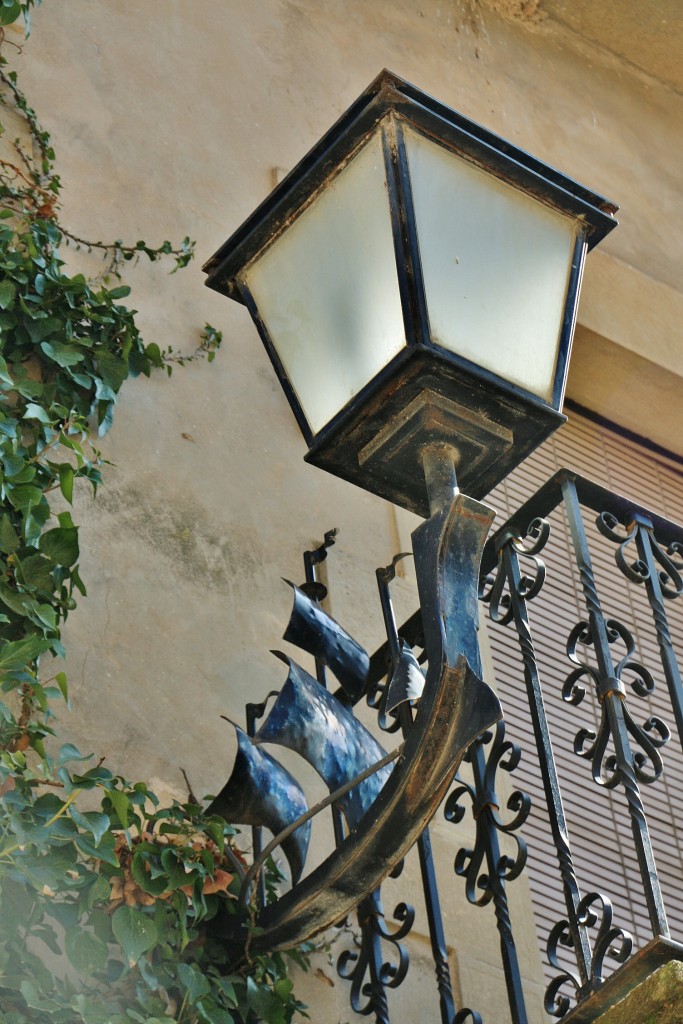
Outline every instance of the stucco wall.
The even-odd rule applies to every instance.
[[[258,699],[282,682],[282,666],[267,652],[280,643],[291,600],[280,576],[301,580],[301,553],[333,525],[342,531],[328,561],[331,611],[371,650],[383,637],[373,569],[389,562],[407,528],[388,505],[302,463],[304,445],[245,310],[204,289],[200,265],[269,191],[276,169],[290,168],[384,65],[621,204],[622,223],[588,265],[570,393],[595,409],[683,453],[677,400],[683,364],[677,329],[681,309],[683,102],[676,90],[553,20],[501,16],[501,4],[442,0],[260,0],[252,4],[234,0],[116,0],[47,0],[35,15],[22,76],[30,99],[53,133],[63,184],[63,222],[90,239],[196,237],[199,261],[173,278],[142,264],[128,275],[148,339],[190,352],[206,319],[224,331],[224,348],[215,362],[128,384],[104,451],[113,464],[96,505],[83,494],[76,501],[88,597],[67,627],[68,668],[74,709],[66,729],[82,748],[106,755],[108,766],[129,776],[150,775],[165,792],[183,793],[182,765],[198,793],[218,790],[230,771],[235,744],[221,714],[242,718],[244,701]],[[493,1020],[502,1020],[502,987],[491,915],[458,908],[462,992]],[[333,999],[312,1015],[315,1021],[348,1020],[343,985],[309,981],[309,996]],[[524,968],[541,1004],[534,932],[526,930]],[[415,606],[410,571],[395,587],[399,617]],[[664,384],[672,405],[665,422],[652,416],[653,397]],[[438,858],[447,871],[455,847],[439,825]],[[529,916],[523,883],[517,885],[518,914]],[[413,1005],[402,999],[403,1019],[414,1019]]]

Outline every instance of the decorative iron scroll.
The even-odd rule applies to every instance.
[[[575,951],[575,929],[571,929],[569,921],[563,919],[552,929],[548,938],[547,953],[550,964],[560,972],[552,981],[546,991],[544,1003],[546,1011],[556,1017],[565,1016],[571,1005],[570,997],[560,991],[567,983],[573,987],[575,1000],[579,1002],[604,982],[604,960],[608,956],[619,964],[624,964],[632,952],[633,942],[629,933],[613,924],[612,904],[608,898],[597,892],[592,892],[582,899],[577,905],[576,922],[583,931],[599,923],[598,933],[593,946],[590,964],[590,982],[588,986],[575,972],[567,969],[560,961],[559,946]],[[600,905],[601,913],[599,918],[593,907]]]
[[[341,977],[351,982],[350,1003],[354,1012],[364,1015],[374,1013],[377,1024],[389,1024],[389,1013],[386,989],[398,987],[406,977],[409,965],[408,953],[401,941],[408,935],[414,923],[415,911],[409,904],[401,903],[394,910],[393,919],[399,923],[396,929],[387,928],[378,890],[365,898],[358,907],[358,918],[361,929],[361,939],[358,950],[345,950],[339,956],[337,966],[338,972]],[[394,955],[390,961],[384,958],[383,943],[392,946]]]
[[[680,741],[683,746],[683,685],[666,614],[665,600],[675,600],[683,594],[683,561],[678,560],[683,556],[683,541],[674,540],[664,546],[657,540],[653,518],[637,511],[624,526],[616,516],[609,512],[602,512],[597,520],[598,529],[607,538],[618,545],[615,555],[616,563],[627,578],[635,584],[644,584],[651,609],[662,665]],[[635,558],[631,562],[629,550],[635,546]]]
[[[476,826],[475,841],[473,848],[459,848],[455,860],[455,873],[464,879],[468,902],[481,907],[493,903],[500,940],[501,953],[513,1024],[526,1024],[527,1015],[505,884],[518,878],[524,868],[527,857],[526,844],[522,838],[514,835],[528,816],[531,807],[529,797],[519,791],[513,791],[507,802],[507,808],[514,815],[506,822],[499,813],[500,802],[496,792],[496,775],[499,768],[509,772],[516,767],[521,756],[520,748],[506,739],[504,722],[498,722],[494,733],[484,732],[471,746],[464,760],[472,766],[473,784],[466,783],[458,775],[456,787],[446,800],[444,811],[446,819],[455,824],[463,820],[466,810],[461,798],[469,797]],[[508,835],[514,841],[515,855],[505,854],[500,849],[499,832]],[[484,749],[490,742],[491,746],[487,754]]]
[[[581,730],[577,735],[575,747],[578,753],[591,759],[594,780],[610,788],[621,785],[625,792],[644,893],[654,936],[668,937],[669,932],[652,844],[638,782],[651,783],[661,774],[661,761],[656,749],[668,740],[668,730],[657,718],[650,718],[641,729],[636,725],[626,705],[626,689],[621,677],[627,667],[635,676],[631,689],[641,697],[655,686],[648,672],[632,659],[633,643],[628,631],[613,619],[606,619],[601,608],[576,488],[572,480],[565,480],[562,488],[576,560],[588,615],[588,622],[579,624],[571,634],[570,643],[578,628],[595,652],[597,668],[579,667],[581,675],[588,673],[594,681],[596,696],[602,708],[601,724],[596,735],[589,730]],[[620,638],[626,647],[626,652],[615,665],[610,647]],[[635,755],[628,735],[633,736],[640,749]],[[614,752],[604,756],[610,740]],[[657,738],[648,737],[647,732],[658,732]],[[649,762],[653,769],[648,772],[645,766]],[[576,669],[568,679],[576,677]]]

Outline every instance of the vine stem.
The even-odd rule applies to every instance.
[[[69,239],[77,245],[84,246],[87,250],[98,249],[106,252],[117,253],[128,253],[139,257],[146,251],[136,246],[123,245],[118,242],[106,243],[89,241],[78,236],[63,226],[60,222],[56,223],[62,235]],[[169,255],[170,256],[180,256],[185,255],[184,249],[180,248],[168,249],[170,250],[161,252],[161,246],[154,249],[150,246],[150,251],[154,252],[157,256]]]
[[[39,192],[44,196],[54,202],[55,197],[54,193],[50,193],[39,185],[33,180],[17,165],[9,161],[0,158],[0,166],[12,171],[17,176],[23,179],[27,184],[30,189]]]

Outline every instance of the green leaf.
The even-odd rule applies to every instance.
[[[35,403],[28,403],[24,412],[23,419],[34,419],[44,424],[48,424],[51,423],[51,418],[46,410],[41,406]]]
[[[75,527],[68,528],[60,527],[44,533],[40,539],[40,550],[60,565],[68,567],[74,564],[79,556],[78,531]]]
[[[266,984],[259,984],[251,977],[247,977],[247,999],[249,1006],[259,1018],[271,1024],[286,1024],[286,1020],[283,1003]]]
[[[64,764],[71,761],[84,761],[89,760],[92,755],[82,755],[76,746],[70,743],[66,743],[61,746],[58,759],[60,764]]]
[[[55,563],[41,554],[34,554],[17,561],[17,578],[26,586],[45,593],[53,590],[53,584],[52,572]]]
[[[27,464],[27,460],[20,455],[9,453],[4,453],[2,459],[2,466],[5,477],[13,480],[23,471]]]
[[[87,898],[88,907],[91,908],[97,904],[109,901],[111,893],[111,886],[108,878],[99,873],[88,891]]]
[[[17,550],[19,546],[19,539],[13,527],[9,516],[5,512],[0,519],[0,551],[6,554],[10,554]]]
[[[79,832],[74,838],[74,842],[80,851],[85,857],[99,860],[114,867],[120,866],[115,851],[115,837],[109,832],[105,832],[97,845],[86,833]]]
[[[82,361],[84,357],[83,353],[72,346],[59,342],[42,342],[40,346],[44,353],[61,366],[66,367],[74,365]]]
[[[66,673],[62,672],[56,673],[55,679],[63,696],[64,700],[68,702],[68,683]]]
[[[112,917],[112,926],[114,934],[122,948],[130,967],[134,965],[142,954],[157,944],[160,938],[153,918],[132,907],[122,906],[116,910]]]
[[[63,335],[64,331],[64,319],[56,317],[47,317],[43,316],[39,319],[29,319],[24,321],[24,326],[28,333],[34,345],[38,345],[45,338],[51,334],[58,334]],[[34,312],[31,316],[36,317],[38,313]]]
[[[17,0],[3,0],[3,4],[0,8],[0,25],[9,25],[18,20],[21,15],[21,3]]]
[[[10,671],[18,669],[33,661],[43,653],[50,649],[51,641],[42,637],[32,636],[22,640],[3,643],[0,647],[0,671]]]
[[[0,380],[10,385],[13,385],[13,380],[9,373],[7,365],[3,357],[0,356]]]
[[[74,821],[80,828],[90,832],[93,836],[96,847],[110,826],[110,820],[108,816],[100,812],[91,811],[87,812],[81,812],[73,803],[69,810],[71,816]]]
[[[44,500],[43,491],[38,487],[27,484],[21,484],[7,489],[8,498],[14,507],[25,512],[32,506],[37,506],[40,502]]]
[[[98,351],[97,356],[97,361],[101,376],[105,384],[114,392],[118,392],[121,386],[128,376],[128,368],[127,361],[125,361],[113,353],[102,351]]]
[[[132,806],[128,797],[125,793],[117,789],[111,789],[106,793],[109,798],[122,826],[124,829],[128,827],[129,812]]]
[[[14,301],[16,291],[16,287],[14,283],[8,279],[0,280],[0,309],[7,309]],[[2,21],[2,18],[0,14],[0,23],[4,24],[8,23]]]
[[[93,974],[104,968],[108,955],[107,946],[89,930],[84,929],[80,924],[65,933],[65,949],[70,962],[77,972],[86,978],[91,978]]]
[[[159,346],[155,343],[151,343],[145,347],[144,351],[146,356],[155,367],[160,368],[163,366],[163,360]]]
[[[210,993],[210,985],[207,979],[201,972],[196,964],[179,963],[177,970],[178,978],[187,991],[191,1004],[196,1002],[200,998]]]
[[[293,987],[293,981],[289,978],[281,978],[275,982],[273,987],[276,994],[283,1002],[286,1002],[290,997]]]
[[[61,463],[59,467],[59,471],[60,489],[65,499],[72,504],[73,494],[74,468],[68,463]]]

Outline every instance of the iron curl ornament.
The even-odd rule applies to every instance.
[[[511,588],[519,601],[527,602],[533,600],[542,590],[546,577],[546,566],[540,555],[546,545],[550,535],[550,524],[546,519],[538,517],[532,520],[527,529],[523,538],[513,531],[504,531],[497,537],[498,563],[494,572],[488,574],[482,582],[480,594],[482,601],[489,606],[489,616],[493,622],[503,626],[507,625],[515,619],[515,610]],[[517,560],[524,559],[524,571],[511,574],[502,553],[507,546],[517,556]]]
[[[668,738],[668,729],[654,715],[641,726],[636,724],[626,704],[627,689],[623,677],[628,670],[634,678],[630,684],[638,697],[646,696],[654,686],[651,675],[634,659],[634,641],[628,630],[615,620],[606,618],[602,610],[575,481],[567,476],[562,483],[562,493],[588,617],[571,631],[567,648],[569,657],[577,666],[565,683],[563,697],[579,704],[585,691],[579,680],[586,676],[591,677],[601,710],[601,721],[597,731],[582,729],[576,736],[575,751],[590,760],[593,779],[599,785],[612,789],[620,783],[625,797],[639,869],[652,930],[655,937],[668,938],[670,934],[650,834],[639,785],[656,781],[662,770],[658,749]],[[593,647],[596,667],[581,662],[574,648],[580,637],[583,645]],[[624,644],[626,652],[615,665],[612,648],[618,639]]]
[[[615,560],[619,568],[628,579],[637,584],[643,584],[653,576],[649,560],[643,556],[639,541],[646,539],[656,564],[657,575],[663,596],[670,599],[679,598],[683,592],[683,544],[675,541],[664,549],[658,542],[654,534],[652,522],[642,515],[635,515],[630,523],[625,527],[612,513],[603,512],[596,518],[596,524],[601,534],[618,546],[615,556]]]
[[[470,785],[457,776],[457,786],[449,795],[444,808],[445,819],[454,824],[460,823],[467,812],[461,798],[469,797],[476,826],[475,841],[472,848],[461,847],[455,857],[455,873],[465,879],[466,893],[469,902],[478,906],[484,906],[497,897],[497,881],[511,881],[519,877],[527,861],[527,848],[523,837],[513,835],[527,819],[531,809],[530,797],[517,789],[509,796],[506,807],[514,813],[510,820],[504,821],[499,812],[499,799],[496,792],[496,777],[498,768],[511,773],[518,765],[521,757],[521,748],[505,738],[505,724],[498,722],[494,733],[487,731],[477,738],[464,760],[474,765],[478,752],[476,748],[482,748],[493,741],[484,765],[484,771],[474,769],[475,783]],[[512,837],[516,849],[514,855],[500,853],[496,856],[490,840],[495,831]]]
[[[402,941],[412,929],[415,918],[414,908],[405,902],[399,903],[394,910],[392,917],[398,926],[393,929],[387,925],[378,889],[363,900],[358,909],[358,918],[361,929],[361,939],[356,950],[344,950],[337,960],[337,971],[341,977],[351,982],[350,1003],[354,1012],[366,1016],[374,1013],[377,1024],[389,1024],[388,1007],[386,993],[387,988],[397,988],[405,979],[409,966],[409,954]],[[387,945],[393,955],[386,959],[383,951]]]
[[[580,925],[590,929],[599,923],[592,951],[591,976],[588,984],[582,984],[577,974],[562,963],[559,948],[574,949],[574,936],[568,920],[559,921],[551,931],[547,943],[547,954],[550,965],[560,972],[551,982],[545,991],[544,1004],[546,1012],[558,1018],[563,1017],[568,1012],[572,999],[561,991],[565,985],[572,985],[574,1000],[583,1000],[604,982],[605,960],[608,956],[617,964],[624,964],[630,956],[633,948],[633,939],[627,931],[613,924],[613,909],[611,901],[600,892],[591,892],[584,897],[578,905],[577,912]],[[599,915],[596,909],[599,905]]]
[[[650,607],[659,649],[661,663],[681,744],[683,746],[683,682],[667,618],[666,602],[679,598],[683,592],[683,542],[674,538],[665,546],[657,540],[654,519],[642,511],[631,512],[625,527],[614,514],[603,512],[597,519],[598,530],[609,540],[617,545],[615,560],[622,573],[634,584],[644,586]]]
[[[503,721],[497,723],[494,731],[487,730],[476,739],[467,752],[465,760],[472,765],[473,784],[465,783],[460,776],[456,776],[456,787],[446,800],[444,811],[446,819],[455,824],[463,820],[466,810],[462,797],[469,797],[475,822],[475,841],[472,847],[463,847],[458,850],[455,860],[455,873],[465,879],[466,897],[470,903],[482,907],[492,902],[494,908],[507,990],[514,1021],[524,1023],[527,1019],[520,972],[507,899],[506,884],[519,877],[527,861],[527,847],[522,837],[514,835],[528,817],[531,806],[529,797],[518,790],[512,793],[506,803],[513,816],[507,821],[500,815],[500,803],[496,790],[496,776],[499,768],[509,772],[518,765],[521,755],[520,747],[505,738],[505,726]],[[514,853],[503,853],[499,840],[500,833],[511,837]],[[485,748],[490,742],[491,746],[487,755]]]
[[[596,784],[612,789],[624,781],[624,763],[609,749],[614,737],[614,722],[607,709],[607,701],[611,696],[621,700],[623,723],[633,742],[631,746],[633,771],[639,783],[650,784],[658,780],[664,770],[659,750],[670,739],[670,730],[658,716],[650,715],[641,726],[633,718],[626,700],[627,684],[638,698],[646,698],[655,690],[655,681],[649,670],[635,659],[636,647],[632,633],[616,619],[605,619],[605,637],[610,645],[623,644],[624,654],[613,665],[612,674],[603,676],[598,667],[581,658],[578,651],[580,645],[587,649],[595,645],[590,623],[582,619],[572,630],[567,641],[566,650],[569,660],[577,666],[566,678],[562,690],[562,699],[577,707],[584,699],[586,692],[583,680],[591,680],[601,708],[601,717],[598,729],[580,728],[575,737],[574,750],[577,755],[590,761],[592,776]]]

